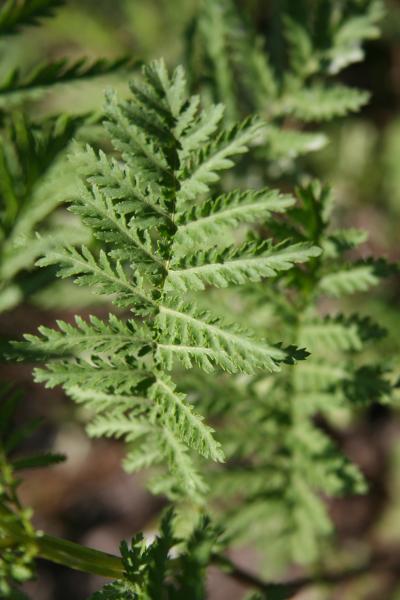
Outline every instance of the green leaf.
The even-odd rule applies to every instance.
[[[364,292],[375,286],[379,283],[379,278],[376,274],[372,265],[360,265],[355,267],[350,266],[344,269],[324,275],[319,282],[319,288],[321,292],[335,297],[339,297],[346,294],[353,294],[359,292]]]
[[[168,306],[161,305],[158,320],[158,326],[162,333],[172,339],[178,339],[180,343],[190,346],[202,347],[214,351],[213,355],[207,355],[214,360],[218,366],[229,371],[252,373],[260,369],[271,371],[279,371],[279,362],[286,360],[287,356],[285,352],[277,348],[272,347],[261,341],[255,340],[251,336],[243,334],[241,330],[232,325],[228,326],[219,319],[207,313],[177,302]]]
[[[300,392],[307,391],[317,391],[328,390],[330,386],[335,385],[349,378],[349,372],[343,365],[334,366],[325,360],[318,359],[318,361],[307,361],[295,370],[294,380],[295,384],[295,389]]]
[[[154,250],[149,236],[138,231],[137,227],[132,227],[128,224],[124,213],[120,214],[112,199],[103,194],[94,184],[90,191],[82,185],[78,189],[79,199],[77,198],[70,209],[81,217],[83,222],[92,228],[96,237],[108,243],[112,247],[114,257],[130,260],[131,263],[145,264],[147,269],[164,269],[163,261]]]
[[[207,284],[219,287],[225,287],[231,284],[240,285],[250,282],[256,282],[266,277],[274,277],[281,271],[286,271],[291,268],[297,263],[305,262],[311,258],[319,256],[321,251],[318,247],[303,243],[291,245],[281,244],[275,247],[268,241],[259,243],[255,242],[248,243],[240,247],[230,247],[222,251],[217,248],[206,252],[199,252],[180,261],[169,269],[165,284],[165,289],[172,292],[192,290],[203,290]]]
[[[296,117],[305,121],[323,121],[346,115],[351,112],[356,112],[369,101],[369,95],[367,92],[337,84],[333,86],[327,87],[318,84],[312,87],[302,89],[294,92],[284,103],[286,112]]]
[[[207,200],[203,203],[192,208],[179,213],[176,218],[178,229],[175,239],[175,243],[179,243],[184,248],[199,243],[204,244],[213,236],[219,235],[226,229],[242,224],[258,223],[271,217],[272,213],[283,213],[295,203],[294,198],[266,188],[262,190],[238,190]]]
[[[20,104],[28,98],[37,98],[57,85],[86,81],[111,74],[123,70],[131,70],[136,66],[128,56],[114,59],[97,59],[93,61],[83,58],[72,61],[64,59],[54,62],[45,62],[38,65],[28,73],[23,74],[16,68],[7,73],[0,83],[0,108],[7,108],[7,106]]]
[[[289,60],[291,69],[297,76],[306,77],[313,73],[317,66],[314,54],[314,50],[311,38],[308,31],[299,23],[287,15],[284,15],[284,29],[285,37],[288,43],[289,51]]]
[[[386,334],[385,330],[375,323],[368,317],[361,317],[357,315],[352,315],[348,317],[341,315],[334,317],[316,318],[305,322],[300,328],[299,339],[301,344],[313,351],[318,350],[322,351],[329,349],[343,351],[358,351],[362,349],[366,341],[379,339]]]
[[[336,27],[334,34],[333,46],[327,52],[330,61],[330,65],[329,69],[331,73],[336,73],[353,63],[362,60],[364,56],[364,52],[361,45],[363,41],[377,38],[380,34],[380,30],[377,24],[381,20],[385,13],[385,8],[384,3],[379,0],[375,0],[360,6],[361,10],[358,14],[344,18],[339,27]]]
[[[82,246],[80,251],[72,247],[52,251],[37,262],[38,266],[59,265],[58,276],[62,278],[75,277],[74,281],[79,285],[89,285],[95,293],[104,294],[116,294],[116,304],[123,307],[134,306],[139,308],[150,307],[153,303],[151,299],[141,287],[140,280],[134,275],[129,279],[120,262],[109,259],[104,251],[100,251],[98,259],[94,257],[87,247]]]
[[[194,122],[193,121],[189,128],[178,121],[177,127],[183,128],[183,133],[181,140],[182,149],[180,154],[182,159],[184,159],[197,149],[202,144],[207,142],[210,138],[217,130],[224,114],[224,104],[216,104],[204,109]],[[181,119],[184,117],[185,113],[184,114]]]
[[[169,377],[162,376],[158,378],[149,391],[149,396],[157,405],[161,413],[162,422],[180,439],[190,447],[192,447],[205,457],[219,462],[223,461],[224,456],[220,444],[216,442],[213,436],[214,431],[203,422],[203,418],[198,414],[196,414],[185,395],[176,391],[175,386]]]
[[[78,316],[75,317],[76,326],[62,321],[57,321],[58,330],[42,326],[39,329],[40,337],[28,334],[24,336],[25,342],[13,342],[12,346],[15,350],[17,357],[32,360],[40,360],[72,356],[78,356],[84,353],[100,353],[104,356],[122,353],[129,356],[136,356],[140,349],[147,345],[151,344],[151,336],[144,326],[139,326],[132,320],[122,321],[114,315],[110,314],[107,322],[90,315],[88,322]]]
[[[0,9],[0,35],[7,35],[15,33],[22,27],[28,25],[37,25],[42,19],[53,15],[56,9],[64,4],[64,0],[5,0]]]
[[[271,161],[276,161],[293,160],[310,152],[315,152],[321,149],[328,143],[328,139],[325,134],[321,133],[308,132],[291,129],[283,129],[269,124],[267,131],[266,138],[267,145],[265,151],[267,159]]]
[[[250,117],[243,122],[219,134],[217,138],[207,146],[190,154],[184,161],[178,176],[180,184],[179,197],[180,203],[194,199],[200,194],[208,192],[210,186],[219,180],[219,171],[231,168],[233,164],[232,157],[246,153],[250,144],[258,140],[264,128],[262,121],[257,118]]]
[[[96,592],[90,596],[89,600],[138,600],[138,596],[136,591],[136,587],[132,585],[129,581],[116,581],[106,585],[100,590]]]
[[[60,463],[66,460],[65,455],[59,454],[52,454],[48,453],[39,455],[31,456],[24,458],[15,459],[12,463],[12,468],[16,471],[24,469],[39,468],[47,467],[55,465]]]
[[[70,386],[78,386],[85,382],[85,386],[101,389],[106,381],[106,388],[118,394],[133,393],[139,383],[148,379],[149,375],[147,371],[139,368],[135,361],[130,361],[126,358],[117,356],[104,358],[100,357],[89,357],[85,360],[80,358],[67,360],[58,360],[47,364],[47,369],[35,369],[35,381],[46,384],[46,387],[52,388],[61,385],[69,389]]]
[[[72,210],[78,214],[96,229],[101,229],[103,223],[105,229],[110,227],[106,222],[102,223],[102,215],[106,212],[111,218],[119,223],[122,221],[121,217],[126,215],[135,217],[135,224],[144,227],[165,222],[170,223],[171,221],[162,197],[162,190],[153,183],[151,186],[142,184],[133,168],[122,164],[114,158],[110,158],[100,150],[98,154],[89,144],[82,148],[77,143],[74,153],[70,155],[71,162],[78,173],[87,183],[91,189],[93,198],[88,198],[83,190],[83,198],[76,197]],[[99,222],[96,228],[96,217]],[[77,189],[82,190],[83,186]]]

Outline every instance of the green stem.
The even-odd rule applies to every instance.
[[[114,579],[121,579],[124,575],[124,568],[121,560],[119,557],[66,540],[44,534],[36,536],[36,542],[39,556],[43,558],[70,568]]]
[[[35,544],[37,556],[72,569],[113,579],[122,579],[124,575],[124,567],[119,557],[90,548],[62,539],[38,532],[33,536],[27,535],[19,525],[9,521],[10,513],[5,507],[0,507],[0,517],[7,517],[1,520],[1,528],[7,535],[0,539],[0,547],[6,544],[11,546],[16,543]],[[263,580],[233,563],[228,557],[216,554],[212,558],[212,563],[230,576],[246,586],[259,590],[269,596],[282,600],[289,600],[296,593],[306,587],[321,584],[333,584],[343,581],[355,579],[369,572],[376,562],[376,567],[385,570],[398,572],[398,560],[392,563],[385,561],[383,556],[372,558],[366,564],[335,573],[318,574],[313,577],[305,577],[285,583],[271,583]],[[171,564],[177,563],[177,559],[171,559]]]
[[[7,535],[7,540],[14,543],[33,544],[36,549],[37,557],[43,558],[70,568],[114,579],[121,579],[124,575],[124,568],[121,560],[119,557],[66,540],[38,532],[33,536],[26,533],[18,523],[12,522],[9,516],[13,514],[3,507],[0,507],[1,528]]]
[[[5,226],[11,227],[18,212],[18,200],[16,196],[13,183],[7,164],[3,147],[1,144],[0,149],[0,190],[2,194],[5,207],[4,213],[2,216]]]

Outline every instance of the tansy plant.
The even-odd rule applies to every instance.
[[[306,583],[268,584],[235,567],[221,552],[239,541],[256,542],[272,562],[314,562],[323,555],[323,542],[333,530],[322,496],[362,493],[367,487],[362,475],[335,444],[331,429],[371,403],[392,401],[397,383],[390,364],[382,366],[371,346],[386,332],[368,317],[340,312],[337,297],[363,292],[399,269],[383,259],[351,260],[349,252],[366,240],[365,232],[335,226],[332,195],[323,185],[303,178],[294,195],[270,188],[259,158],[271,135],[279,138],[282,114],[267,122],[257,115],[236,123],[224,106],[189,95],[182,66],[169,73],[163,61],[154,61],[131,84],[131,95],[124,101],[111,92],[107,94],[104,127],[110,143],[107,152],[77,143],[69,158],[79,178],[70,209],[92,233],[97,243],[79,248],[62,243],[52,244],[38,264],[57,268],[59,277],[70,278],[115,305],[108,318],[75,316],[75,324],[58,320],[56,328],[40,327],[39,332],[13,344],[14,358],[42,363],[35,371],[35,380],[49,387],[61,386],[76,403],[86,408],[88,435],[125,439],[127,450],[124,465],[129,472],[146,470],[152,492],[164,495],[176,510],[164,516],[159,537],[149,545],[140,535],[121,547],[121,559],[34,532],[28,517],[8,504],[0,514],[0,544],[18,549],[22,543],[28,567],[36,555],[115,580],[92,598],[205,599],[204,575],[208,564],[216,564],[266,597],[288,598]],[[342,32],[334,54],[320,51],[315,62],[290,62],[297,75],[285,77],[275,99],[276,107],[326,66],[349,64],[349,41]],[[375,34],[375,11],[361,19],[358,42]],[[299,28],[287,21],[292,46],[311,52]],[[215,47],[208,45],[219,78],[231,76],[230,66],[221,67]],[[318,11],[325,24],[340,23],[348,14]],[[191,519],[191,534],[183,535],[179,522]],[[268,68],[257,53],[251,65]],[[287,129],[283,129],[282,140],[287,145]],[[220,100],[225,94],[220,80]]]

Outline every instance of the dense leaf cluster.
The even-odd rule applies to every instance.
[[[124,437],[130,446],[125,465],[131,470],[167,462],[171,478],[158,478],[158,491],[198,494],[206,489],[187,450],[192,449],[204,457],[223,461],[223,453],[210,428],[188,398],[179,391],[169,373],[179,365],[189,369],[197,367],[209,373],[216,369],[234,373],[280,370],[280,364],[304,357],[303,351],[271,344],[245,327],[238,327],[226,314],[223,319],[198,305],[191,292],[211,287],[238,286],[275,277],[320,254],[319,248],[308,242],[290,243],[255,238],[226,245],[223,239],[211,236],[212,229],[233,238],[240,225],[250,224],[258,214],[268,218],[274,210],[282,214],[294,201],[269,189],[240,191],[220,195],[213,205],[205,198],[220,179],[219,173],[233,165],[232,159],[245,151],[264,134],[262,122],[252,119],[225,129],[220,123],[223,113],[220,105],[212,106],[205,112],[199,106],[199,97],[187,97],[184,71],[179,67],[170,77],[163,62],[156,62],[143,69],[143,79],[131,83],[132,98],[120,103],[113,94],[107,100],[105,125],[117,154],[115,158],[88,147],[77,149],[72,159],[82,178],[71,208],[93,232],[102,245],[98,254],[85,247],[63,246],[47,253],[39,264],[60,266],[58,273],[61,277],[74,277],[76,284],[90,286],[95,293],[111,295],[114,303],[124,309],[130,309],[139,320],[122,320],[113,314],[107,322],[94,318],[87,322],[77,319],[76,327],[59,322],[59,330],[42,329],[40,338],[30,336],[19,348],[42,358],[47,355],[51,358],[46,370],[38,369],[36,378],[50,386],[61,385],[78,401],[87,403],[94,413],[89,429],[91,434]]]
[[[139,598],[145,600],[184,600],[188,598],[195,600],[201,600],[206,597],[205,576],[205,571],[210,562],[213,555],[223,544],[220,531],[213,525],[207,517],[201,518],[186,541],[175,538],[173,531],[174,512],[170,511],[164,515],[160,525],[160,533],[151,544],[147,544],[142,534],[135,535],[129,546],[125,541],[121,545],[122,561],[125,569],[124,578],[107,585],[101,590],[92,595],[90,600],[135,600]],[[172,558],[173,550],[177,553],[177,558]]]
[[[19,393],[2,384],[0,391],[0,549],[0,594],[2,598],[20,598],[15,586],[31,579],[35,573],[34,560],[37,554],[37,549],[34,538],[35,531],[31,521],[31,510],[21,506],[18,491],[21,481],[18,476],[22,469],[48,467],[61,461],[65,458],[58,454],[44,453],[15,456],[15,452],[24,440],[29,437],[37,428],[39,424],[37,420],[33,420],[18,427],[13,426],[15,410],[20,398]]]
[[[204,0],[198,15],[188,33],[187,61],[193,85],[207,89],[214,99],[226,103],[226,119],[234,120],[243,114],[259,112],[268,124],[268,135],[259,153],[263,160],[272,161],[273,171],[293,169],[293,158],[320,149],[326,142],[326,136],[320,131],[305,129],[305,125],[323,122],[359,110],[367,101],[369,96],[365,91],[338,83],[335,78],[343,69],[363,58],[363,43],[380,35],[378,24],[384,12],[382,0],[343,1],[295,0],[273,3],[273,7],[265,7],[272,13],[270,30],[261,33],[256,30],[251,19],[235,0]]]
[[[124,56],[113,60],[101,59],[90,61],[85,58],[74,60],[63,59],[53,62],[47,60],[22,73],[19,66],[12,67],[2,75],[0,83],[0,312],[14,307],[53,279],[51,271],[39,273],[33,269],[35,261],[53,245],[56,237],[67,239],[73,244],[84,241],[86,236],[68,223],[64,226],[54,216],[55,209],[68,198],[68,188],[71,180],[65,159],[65,153],[72,140],[84,126],[91,121],[90,115],[71,115],[65,114],[35,119],[30,116],[29,102],[38,99],[56,85],[83,81],[132,67],[132,62]],[[40,24],[42,19],[52,16],[55,10],[64,3],[60,0],[8,0],[0,4],[0,39],[6,43],[10,34],[22,34],[24,26]],[[53,232],[52,241],[48,235],[50,228]]]

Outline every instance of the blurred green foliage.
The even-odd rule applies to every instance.
[[[350,83],[369,90],[372,95],[370,103],[361,113],[319,128],[330,140],[325,149],[300,160],[303,182],[317,176],[333,186],[337,208],[335,225],[365,228],[369,233],[369,240],[354,257],[362,258],[367,254],[386,255],[392,260],[399,260],[400,178],[400,119],[398,112],[400,93],[400,6],[398,2],[388,0],[383,39],[369,43],[367,66],[354,66],[341,77],[344,84]],[[98,0],[70,0],[42,28],[27,28],[21,36],[10,37],[0,42],[0,78],[17,64],[24,73],[45,59],[57,59],[67,56],[74,60],[82,56],[95,60],[100,57],[112,59],[125,54],[136,60],[164,57],[172,65],[179,63],[187,50],[186,38],[201,0],[99,0]],[[65,111],[79,116],[92,111],[101,111],[105,89],[111,82],[109,78],[80,82],[73,86],[52,88],[39,97],[32,97],[22,105],[30,119],[44,118]],[[400,291],[398,278],[393,278],[366,297],[357,298],[357,309],[376,318],[387,328],[389,335],[385,342],[380,342],[379,350],[390,363],[394,353],[400,349],[398,300]],[[274,22],[274,10],[281,0],[243,0],[238,4],[245,6],[253,16],[257,34],[263,34]],[[385,540],[388,530],[398,540],[398,512],[399,492],[396,471],[394,467],[390,476],[392,503],[378,528],[378,534]],[[127,94],[126,75],[112,76],[112,85],[122,95]],[[351,599],[362,598],[366,592],[365,583],[353,587]],[[85,134],[87,138],[98,140],[96,126],[91,126]],[[55,223],[63,222],[65,213],[58,214],[52,218]],[[53,302],[61,303],[63,292],[54,295]],[[49,300],[43,292],[39,300],[44,306]],[[398,449],[394,450],[393,464],[398,465]],[[346,309],[354,311],[354,300],[349,300]],[[329,597],[322,590],[318,598]],[[295,179],[298,175],[294,171],[289,174]]]

